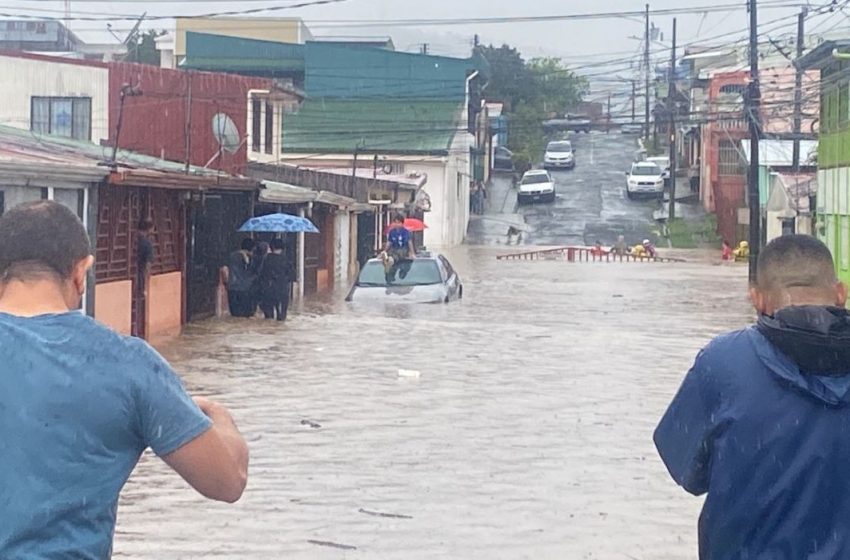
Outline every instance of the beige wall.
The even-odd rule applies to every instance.
[[[91,97],[91,141],[97,143],[108,138],[108,107],[109,99],[108,68],[102,67],[9,56],[0,56],[0,74],[7,79],[0,80],[0,124],[29,131],[31,115],[31,100],[33,96],[54,97]]]
[[[126,335],[131,335],[132,307],[132,282],[128,280],[95,285],[95,319],[121,334]]]
[[[179,335],[182,327],[182,272],[177,272],[150,276],[147,301],[147,327],[146,332],[148,339],[152,340]]]
[[[302,44],[313,37],[301,19],[282,18],[176,18],[176,26],[174,56],[183,58],[186,54],[186,32],[194,32],[252,39]]]

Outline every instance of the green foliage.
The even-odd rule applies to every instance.
[[[160,55],[156,48],[155,39],[160,36],[165,34],[165,31],[149,30],[148,31],[137,33],[128,41],[128,48],[127,61],[158,66],[160,65]]]
[[[667,229],[668,237],[673,247],[685,249],[709,246],[714,247],[720,247],[720,240],[716,232],[716,217],[713,215],[708,215],[700,219],[694,220],[687,220],[680,218],[675,219],[669,224]]]
[[[526,62],[517,49],[508,45],[479,47],[479,53],[487,59],[491,72],[487,92],[490,99],[505,101],[509,119],[509,145],[514,152],[528,158],[531,163],[540,155],[547,140],[542,127],[542,121],[547,118],[549,112],[563,114],[570,107],[580,102],[588,89],[587,81],[565,68],[558,58],[536,58]]]

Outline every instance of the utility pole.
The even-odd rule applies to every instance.
[[[800,145],[801,123],[802,101],[802,82],[803,72],[799,65],[795,64],[796,69],[795,76],[794,108],[793,127],[794,136],[793,145],[793,154],[792,158],[794,172],[799,171],[800,161]],[[807,10],[804,6],[798,16],[796,54],[796,60],[799,61],[803,57],[804,43],[804,29],[805,19],[807,15]]]
[[[609,91],[608,95],[607,106],[607,115],[606,134],[610,133],[611,123],[611,94]]]
[[[187,175],[190,171],[191,161],[191,130],[192,122],[191,118],[192,108],[192,70],[186,72],[187,82],[186,112],[185,129],[185,172]]]
[[[650,89],[649,47],[650,43],[650,31],[649,4],[647,3],[645,7],[645,34],[644,57],[645,83],[645,112],[644,135],[644,142],[648,141],[650,132],[650,106],[649,108],[650,99],[649,95]]]
[[[631,123],[635,123],[636,113],[635,115],[636,101],[636,81],[632,79],[631,83],[632,87],[631,102]]]
[[[675,81],[676,51],[677,19],[673,17],[673,25],[670,67],[668,79],[668,87],[667,110],[668,111],[670,128],[669,135],[669,160],[670,164],[669,171],[669,179],[670,183],[669,194],[668,227],[675,218],[676,186],[676,164],[677,156],[675,114]]]
[[[749,261],[749,278],[751,283],[756,281],[756,268],[761,242],[761,219],[759,185],[759,139],[761,128],[760,105],[760,91],[758,61],[758,31],[757,0],[748,0],[749,4],[750,28],[749,47],[750,77],[749,89],[745,105],[749,120],[750,144],[750,163],[747,180],[749,203],[749,244],[750,248]]]
[[[421,46],[421,54],[426,55],[429,53],[429,44],[427,43],[423,43]]]

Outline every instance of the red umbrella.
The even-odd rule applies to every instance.
[[[423,231],[428,227],[423,221],[415,218],[406,218],[403,225],[407,229],[412,232],[416,232]]]

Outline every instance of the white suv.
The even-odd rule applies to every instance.
[[[544,202],[554,202],[555,198],[555,187],[553,179],[546,170],[530,170],[524,174],[518,187],[517,200],[518,203],[539,201]]]
[[[627,177],[627,196],[631,199],[641,195],[646,195],[658,198],[663,198],[664,192],[664,172],[659,166],[651,162],[643,161],[632,164],[631,170],[626,173]]]

